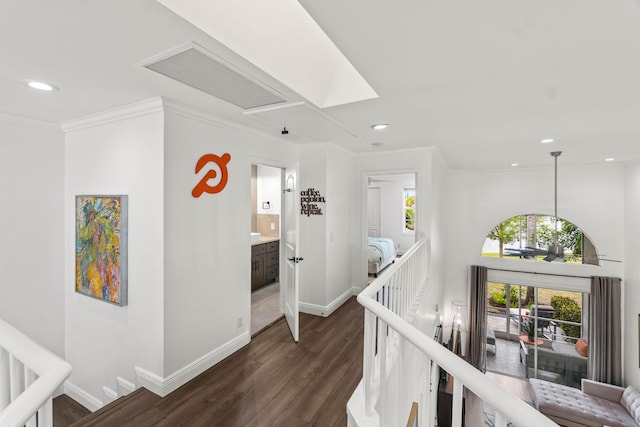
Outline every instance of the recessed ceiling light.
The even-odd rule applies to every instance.
[[[544,144],[554,143],[554,139],[550,138],[545,138],[547,139],[542,139],[540,142]]]
[[[511,163],[511,167],[515,167],[519,166],[519,163]]]
[[[55,91],[59,89],[55,86],[48,83],[43,82],[39,81],[34,81],[30,80],[25,83],[30,87],[37,90],[50,92],[51,91]]]
[[[609,157],[611,158],[606,158],[605,161],[607,162],[611,162],[615,161],[615,158],[613,158]]]
[[[382,124],[375,124],[370,127],[374,130],[383,130],[389,127],[389,124],[385,124],[381,123]]]

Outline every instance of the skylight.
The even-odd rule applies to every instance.
[[[320,108],[325,108],[378,97],[376,93],[300,4],[297,0],[283,0],[276,2],[256,0],[241,0],[212,2],[201,0],[157,0],[157,1],[261,69]]]

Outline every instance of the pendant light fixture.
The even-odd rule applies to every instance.
[[[554,221],[555,225],[554,238],[554,243],[550,245],[548,253],[543,260],[550,262],[558,259],[563,261],[564,255],[564,248],[559,244],[558,237],[558,226],[557,203],[557,184],[558,180],[557,175],[557,166],[558,158],[562,152],[560,151],[555,151],[550,153],[553,158],[554,156]]]

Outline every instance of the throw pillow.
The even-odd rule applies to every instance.
[[[587,342],[582,338],[579,338],[576,343],[575,346],[576,351],[582,356],[585,357],[587,356],[588,348]]]
[[[632,386],[628,386],[623,393],[620,402],[622,405],[629,413],[634,419],[636,423],[640,423],[640,392]]]

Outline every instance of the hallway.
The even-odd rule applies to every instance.
[[[293,343],[286,321],[282,320],[255,337],[250,344],[169,395],[156,399],[144,407],[133,408],[129,404],[126,410],[118,411],[110,410],[108,416],[101,417],[99,411],[77,422],[73,426],[216,426],[312,426],[346,426],[346,404],[362,376],[363,324],[363,309],[353,297],[327,318],[300,313],[300,343]],[[62,405],[55,405],[56,420],[62,419]],[[54,427],[69,425],[57,421]]]

